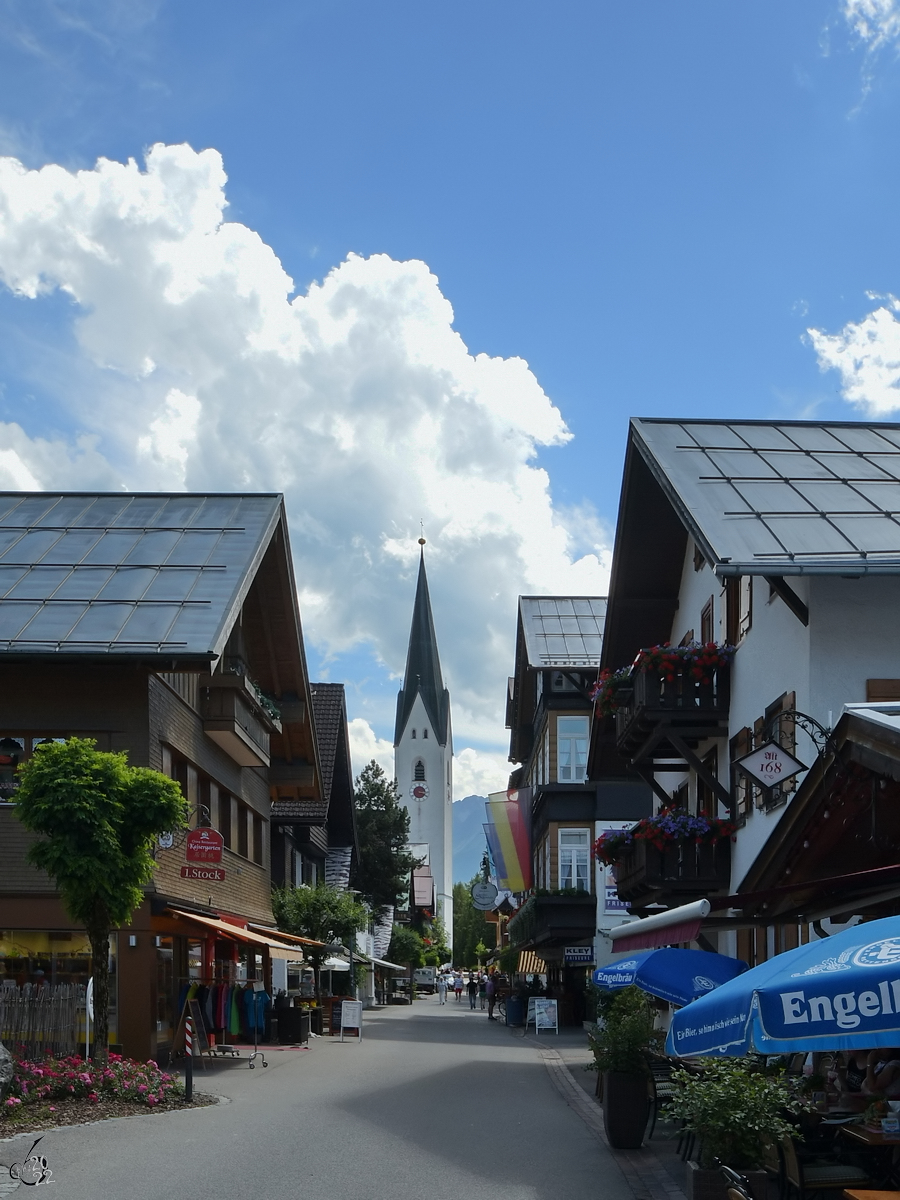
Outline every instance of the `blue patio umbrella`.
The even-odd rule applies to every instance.
[[[747,964],[742,961],[715,953],[697,950],[670,948],[659,948],[636,954],[596,969],[591,978],[598,987],[614,990],[634,984],[649,993],[678,1005],[688,1005],[698,997],[705,995],[747,969]]]
[[[765,1054],[784,1054],[799,1051],[835,1051],[900,1045],[900,917],[890,917],[856,926],[835,935],[786,952],[742,974],[673,1016],[666,1047],[669,1054],[680,1056],[701,1055],[738,1056],[754,1051]]]

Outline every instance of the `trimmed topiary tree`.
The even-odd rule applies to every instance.
[[[94,1061],[104,1066],[108,1058],[109,938],[113,930],[129,923],[144,898],[144,887],[151,882],[154,867],[153,846],[158,834],[186,826],[189,807],[176,781],[149,768],[129,767],[126,754],[98,751],[94,739],[69,738],[66,742],[38,745],[32,758],[18,770],[20,785],[14,796],[17,814],[24,827],[39,836],[28,852],[28,860],[53,878],[67,912],[86,929],[93,953]]]

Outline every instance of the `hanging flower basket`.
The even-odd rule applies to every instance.
[[[630,694],[631,668],[621,668],[615,671],[607,667],[599,675],[590,693],[590,698],[594,703],[596,716],[600,718],[611,716],[625,703]]]
[[[711,845],[733,837],[737,829],[733,822],[706,815],[695,816],[682,809],[668,809],[653,817],[643,818],[628,830],[606,832],[598,838],[594,847],[594,853],[599,862],[609,865],[617,864],[635,843],[645,842],[660,850],[671,844],[682,841]]]

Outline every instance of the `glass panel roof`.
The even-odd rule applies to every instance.
[[[521,619],[524,631],[526,652],[529,666],[539,668],[558,666],[580,666],[595,667],[599,664],[607,602],[605,597],[525,597],[519,599]]]
[[[816,510],[827,513],[856,512],[873,513],[876,506],[873,501],[853,486],[837,482],[813,481],[801,481],[795,484],[798,493],[802,494]],[[900,488],[896,499],[900,502]]]
[[[813,510],[813,506],[805,500],[801,493],[802,489],[780,481],[770,481],[766,482],[741,482],[735,485],[735,491],[743,497],[754,511],[763,512],[809,512]]]
[[[900,455],[888,447],[900,447],[900,426],[856,423],[675,421],[639,418],[631,423],[637,446],[683,514],[697,543],[711,550],[714,562],[730,571],[759,574],[805,571],[845,573],[866,569],[868,555],[878,556],[877,570],[900,570],[900,551],[891,521],[877,513],[900,512]],[[708,480],[720,477],[712,494]],[[748,517],[733,516],[749,509]]]
[[[15,639],[21,630],[42,607],[38,602],[4,601],[0,605],[0,642]]]
[[[251,567],[281,508],[279,495],[97,495],[0,493],[0,641],[9,643],[5,650],[86,652],[164,653],[159,644],[165,642],[170,660],[172,652],[208,657],[221,651],[229,616],[233,619]]]
[[[60,585],[67,579],[70,573],[70,568],[64,567],[51,567],[37,566],[25,572],[19,582],[9,589],[7,595],[12,598],[40,600],[55,594]]]

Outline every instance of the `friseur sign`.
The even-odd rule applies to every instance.
[[[564,963],[572,965],[576,964],[589,965],[593,965],[594,959],[594,951],[592,946],[564,947]]]
[[[224,840],[220,832],[208,827],[200,827],[190,831],[187,836],[185,857],[188,862],[213,863],[221,863]]]

